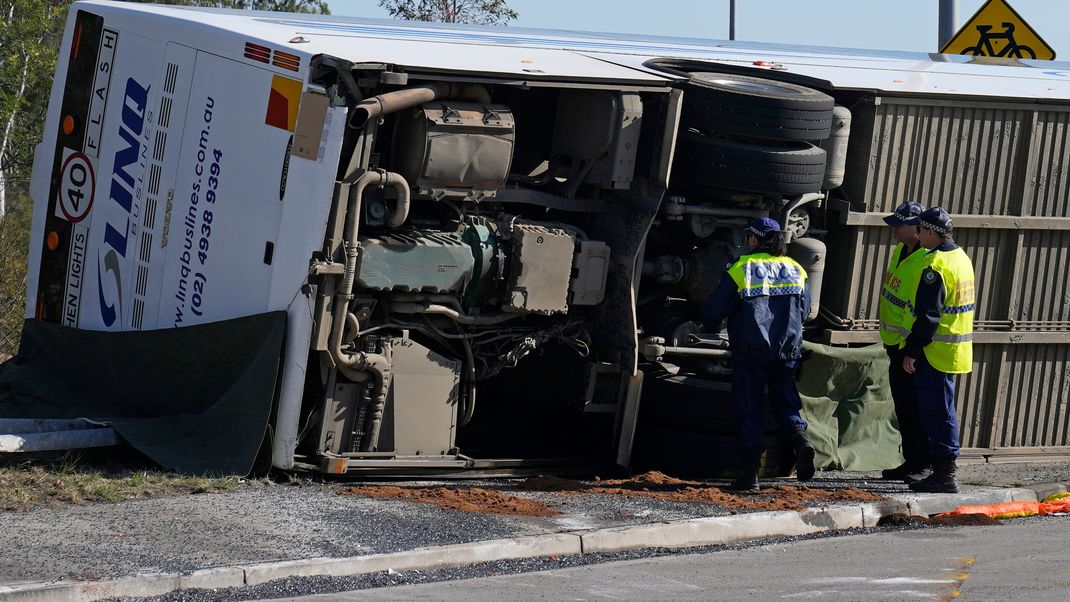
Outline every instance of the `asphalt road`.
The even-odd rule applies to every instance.
[[[934,528],[798,541],[702,554],[659,557],[556,570],[303,597],[290,600],[432,600],[497,601],[504,598],[527,600],[673,599],[758,600],[784,599],[823,600],[1005,600],[1064,601],[1070,598],[1070,562],[1066,562],[1066,543],[1070,537],[1070,516],[1012,519],[999,526]]]

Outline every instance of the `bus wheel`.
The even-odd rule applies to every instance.
[[[795,84],[739,75],[712,73],[694,73],[684,94],[684,105],[681,122],[684,127],[773,140],[795,140],[818,141],[830,136],[835,101],[832,97],[816,90]]]
[[[677,159],[673,174],[688,184],[762,193],[793,195],[820,191],[825,172],[826,154],[823,149],[805,142],[767,143],[738,141],[704,136],[695,132],[685,132],[680,135],[676,153]]]

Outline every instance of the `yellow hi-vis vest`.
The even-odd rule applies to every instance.
[[[741,297],[746,298],[758,296],[803,295],[807,275],[804,268],[789,256],[774,256],[767,253],[755,253],[740,257],[729,269],[728,273],[736,284]]]
[[[906,247],[900,242],[895,248],[890,259],[886,276],[880,292],[879,306],[880,334],[881,341],[887,346],[900,345],[910,333],[909,326],[913,323],[914,311],[913,303],[921,276],[922,271],[929,265],[926,248],[918,248],[900,263],[899,259]],[[909,322],[906,315],[910,316]]]
[[[950,251],[935,251],[926,254],[930,268],[941,276],[945,293],[942,315],[932,342],[924,347],[923,351],[930,365],[941,372],[955,374],[972,372],[973,319],[975,311],[975,289],[973,263],[960,247]],[[911,314],[908,328],[913,325],[914,318]]]

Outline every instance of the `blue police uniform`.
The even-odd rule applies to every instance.
[[[935,457],[955,458],[959,455],[958,424],[955,403],[955,389],[951,374],[941,372],[933,367],[921,350],[932,341],[942,315],[945,295],[943,279],[939,273],[929,268],[923,272],[916,296],[917,318],[901,354],[916,359],[914,380],[921,413],[922,423],[930,442],[930,454]],[[938,246],[928,252],[949,252],[959,248],[953,239],[946,239]]]
[[[880,337],[889,358],[889,384],[902,444],[903,465],[882,471],[882,478],[892,480],[918,481],[925,477],[931,463],[929,455],[929,441],[923,426],[913,376],[903,370],[903,354],[902,343],[909,332],[905,327],[905,313],[913,314],[913,303],[921,272],[925,267],[927,251],[915,239],[913,248],[900,242],[896,247],[889,262],[885,281],[881,286],[880,311]],[[899,205],[893,213],[883,219],[889,227],[917,226],[919,215],[926,209],[916,202],[906,202]]]
[[[959,454],[959,428],[956,410],[953,374],[969,372],[972,368],[972,327],[975,308],[974,276],[972,263],[950,236],[951,219],[943,209],[933,208],[919,216],[919,226],[944,235],[944,239],[927,253],[929,265],[922,273],[915,299],[915,319],[903,345],[903,355],[914,360],[914,378],[922,421],[929,440],[933,472],[925,479],[909,485],[915,491],[957,493],[955,461]]]
[[[789,435],[799,457],[799,478],[806,481],[813,476],[813,449],[805,435],[807,423],[800,415],[802,405],[795,382],[801,356],[802,326],[810,304],[805,270],[790,257],[770,255],[766,253],[750,253],[739,258],[728,270],[702,309],[702,318],[706,328],[716,330],[726,318],[732,353],[732,387],[740,421],[740,456],[744,480],[753,473],[756,488],[756,473],[761,451],[762,417],[765,394],[768,389],[772,412],[780,427]],[[765,234],[779,231],[779,224],[764,217],[756,230]]]

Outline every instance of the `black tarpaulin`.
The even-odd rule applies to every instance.
[[[270,416],[286,322],[286,312],[274,312],[190,327],[131,332],[102,332],[73,329],[31,319],[25,322],[18,355],[0,366],[0,418],[85,418],[110,424],[123,440],[163,467],[187,474],[242,475],[249,473],[262,443]]]

